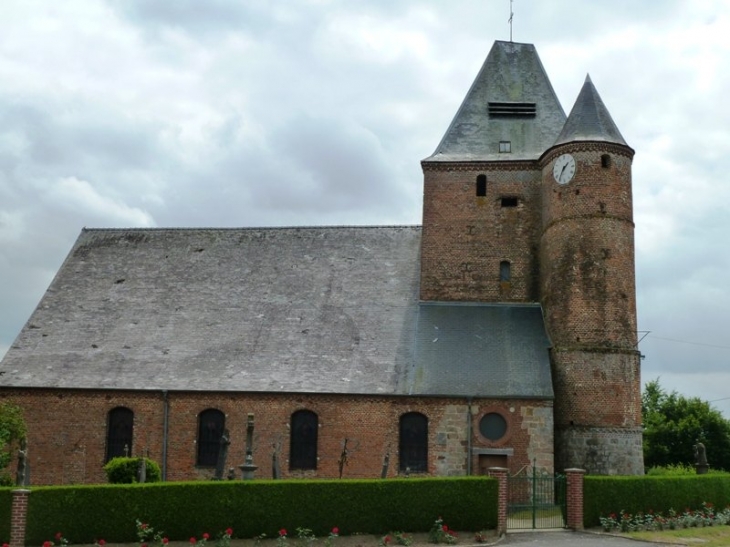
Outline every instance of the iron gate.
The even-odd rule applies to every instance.
[[[528,466],[515,475],[508,478],[508,502],[507,529],[516,529],[561,528],[565,527],[566,503],[566,480],[564,475],[555,474]]]

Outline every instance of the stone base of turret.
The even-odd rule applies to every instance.
[[[642,440],[642,429],[585,427],[570,426],[562,428],[556,427],[555,434],[555,469],[582,468],[590,475],[644,475]]]

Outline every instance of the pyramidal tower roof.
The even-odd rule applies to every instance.
[[[609,142],[628,146],[613,120],[591,80],[588,74],[586,79],[567,120],[554,145],[578,141],[596,141]]]
[[[547,149],[552,146],[564,125],[566,118],[533,44],[496,41],[458,111],[433,155],[423,161],[433,162],[537,159]],[[500,153],[500,143],[509,143],[509,153],[504,145]]]

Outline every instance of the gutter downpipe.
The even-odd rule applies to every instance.
[[[167,463],[168,441],[169,404],[168,391],[164,389],[162,390],[163,400],[163,433],[162,456],[162,481],[165,482],[167,473]]]
[[[472,418],[473,420],[471,404],[472,398],[467,396],[467,462],[466,460],[467,468],[467,476],[472,476]]]

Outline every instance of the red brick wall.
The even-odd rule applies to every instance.
[[[226,414],[226,427],[232,434],[227,466],[236,468],[244,462],[247,413],[255,414],[254,463],[258,465],[257,478],[271,478],[272,444],[280,445],[280,465],[284,477],[303,475],[330,478],[338,476],[338,463],[344,438],[349,438],[349,463],[343,472],[346,478],[380,478],[384,454],[390,452],[389,477],[398,475],[398,417],[407,412],[421,412],[429,419],[429,473],[442,475],[466,473],[467,437],[467,402],[461,399],[321,395],[175,392],[169,394],[169,433],[167,467],[167,480],[185,480],[212,476],[213,468],[195,468],[198,413],[209,408],[218,408]],[[107,414],[113,407],[124,406],[133,410],[135,415],[133,449],[134,456],[149,452],[151,458],[162,463],[164,401],[162,393],[85,391],[6,390],[1,397],[21,405],[28,427],[28,448],[32,485],[106,482],[102,468],[105,456]],[[523,415],[532,415],[528,408],[552,408],[552,401],[504,401],[474,400],[473,424],[478,424],[479,408],[499,408],[510,417],[510,437],[505,445],[515,448],[509,465],[516,469],[529,462],[528,452],[543,450],[552,456],[552,439],[539,438]],[[288,472],[290,415],[298,409],[309,409],[319,416],[318,465],[316,472]],[[490,447],[490,443],[473,434],[473,447]]]
[[[459,301],[521,302],[538,300],[538,241],[540,230],[540,171],[536,162],[509,162],[511,163],[423,164],[424,176],[423,230],[421,255],[421,300]],[[500,283],[500,261],[509,261],[511,265],[511,283]],[[482,174],[487,176],[487,191],[484,197],[476,197],[476,178]],[[506,197],[518,199],[517,207],[503,207],[501,199]]]
[[[541,243],[541,298],[551,339],[556,346],[598,346],[631,349],[636,348],[636,314],[633,222],[631,199],[631,158],[627,156],[630,149],[586,143],[561,147],[547,157],[543,177],[543,231]],[[552,163],[559,153],[571,152],[576,161],[576,175],[568,185],[559,185],[552,178]],[[611,160],[609,168],[601,167],[601,156],[608,153]]]
[[[634,439],[641,422],[639,354],[637,350],[634,241],[631,182],[631,162],[634,152],[626,147],[604,143],[572,143],[553,150],[543,158],[543,230],[540,247],[541,281],[541,297],[547,328],[553,343],[551,355],[555,393],[556,465],[588,468],[591,473],[642,473],[643,469],[641,451],[636,449]],[[554,160],[562,153],[571,153],[576,161],[575,177],[568,184],[560,185],[553,180],[552,169]],[[604,154],[610,159],[608,165],[601,164]],[[625,442],[621,440],[629,433],[631,438]],[[629,455],[619,461],[620,454]]]

